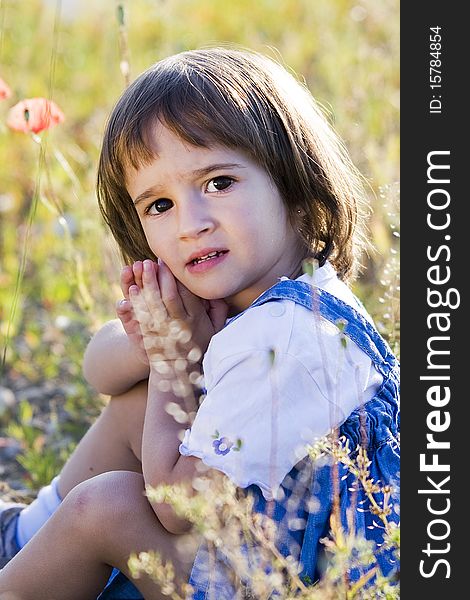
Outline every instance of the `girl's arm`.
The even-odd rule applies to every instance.
[[[83,374],[87,382],[99,392],[108,395],[118,395],[124,393],[140,381],[147,378],[150,370],[148,365],[139,358],[134,345],[126,333],[120,320],[116,319],[106,323],[91,339],[85,351],[83,363]]]
[[[185,413],[191,412],[190,403],[195,408],[195,398],[191,391],[184,399],[171,392],[161,391],[159,384],[162,380],[166,380],[170,385],[176,381],[181,381],[181,373],[177,380],[173,372],[167,377],[158,376],[152,368],[149,380],[147,407],[145,417],[142,444],[142,471],[146,486],[156,487],[161,484],[187,483],[190,487],[193,479],[197,472],[197,465],[201,459],[183,456],[179,453],[180,433],[189,425],[178,423],[175,419],[167,410],[168,404],[179,404]],[[150,503],[160,522],[167,531],[174,534],[180,534],[190,530],[190,522],[176,516],[171,506],[166,503]]]
[[[212,336],[224,326],[228,306],[222,301],[215,301],[208,304],[192,294],[178,283],[166,265],[146,261],[141,286],[130,286],[130,300],[141,330],[150,365],[150,372],[147,405],[144,423],[142,446],[142,470],[146,485],[155,487],[161,484],[191,483],[196,472],[199,459],[180,455],[181,432],[188,427],[197,410],[197,402],[194,387],[194,375],[200,375],[199,357],[205,351]],[[189,524],[176,516],[169,504],[151,503],[153,509],[163,526],[171,533],[182,533],[189,528]]]

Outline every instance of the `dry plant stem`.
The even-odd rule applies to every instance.
[[[377,503],[370,488],[371,484],[369,477],[370,474],[367,468],[368,462],[366,449],[367,445],[367,441],[365,417],[364,411],[361,410],[360,417],[361,439],[361,447],[359,450],[359,469],[355,468],[351,468],[350,459],[347,462],[348,469],[358,478],[371,505],[371,509],[372,513],[378,516],[384,525],[386,532],[390,533],[391,527],[386,516],[391,512],[388,507],[388,503],[390,496],[390,491],[385,491],[384,496],[384,506],[381,508]],[[332,468],[333,476],[333,503],[332,514],[330,520],[333,533],[336,539],[342,539],[343,534],[341,526],[339,494],[339,461],[337,456]],[[313,310],[318,317],[320,316],[318,291],[312,286],[312,290]],[[321,337],[319,333],[319,326],[318,319],[314,319],[320,351],[323,361],[326,365],[324,348],[321,343]],[[339,439],[339,431],[336,427],[332,432],[333,448],[341,447]],[[332,386],[328,375],[326,379],[327,383],[328,395],[331,399]],[[348,590],[349,584],[347,573],[344,573],[344,584]],[[345,344],[345,350],[348,348]]]
[[[75,266],[75,278],[78,294],[77,298],[81,307],[89,313],[89,317],[92,321],[92,327],[97,328],[98,324],[91,309],[94,303],[91,295],[86,285],[83,273],[83,262],[80,253],[76,250],[67,220],[63,208],[60,204],[54,189],[51,176],[49,163],[45,151],[44,162],[44,171],[48,185],[47,194],[41,194],[41,199],[44,205],[49,209],[55,212],[59,217],[59,223],[64,232],[65,248],[68,255],[69,262]]]
[[[5,32],[5,2],[4,0],[0,0],[0,63],[1,63],[3,56],[4,30]]]
[[[377,574],[377,567],[373,567],[361,576],[356,583],[353,584],[350,589],[347,593],[348,600],[353,600],[358,592],[369,582],[371,578]]]
[[[53,95],[55,79],[56,59],[57,59],[58,47],[60,25],[61,19],[61,0],[56,0],[56,4],[54,16],[54,21],[52,41],[52,45],[50,62],[49,75],[48,89],[49,99],[52,100],[53,99]]]
[[[38,164],[34,189],[28,214],[27,223],[24,235],[22,250],[17,273],[13,295],[13,299],[8,318],[7,329],[5,337],[2,360],[0,367],[0,376],[3,376],[6,362],[6,354],[10,340],[12,327],[14,322],[26,267],[26,262],[29,240],[32,229],[33,222],[35,217],[40,193],[40,184],[45,162],[45,150],[40,137],[36,135],[32,134],[32,138],[39,146]]]
[[[212,542],[208,542],[209,570],[210,573],[214,573],[216,568],[215,551],[214,545]],[[209,591],[209,600],[217,600],[214,593],[212,586],[210,586]]]
[[[272,349],[272,354],[273,358],[269,375],[271,387],[271,396],[272,400],[271,407],[271,438],[270,461],[270,483],[272,489],[277,473],[275,472],[277,461],[277,449],[278,439],[279,417],[279,389],[277,377],[277,357]],[[268,501],[267,517],[272,517],[274,509],[274,501]]]
[[[366,449],[368,445],[367,436],[366,420],[365,413],[364,403],[361,392],[359,367],[356,364],[354,369],[357,399],[361,401],[357,403],[360,405],[359,420],[360,425],[361,445],[362,449]],[[351,505],[351,512],[349,526],[350,531],[354,531],[353,513],[354,515],[357,507],[359,487],[360,486],[354,485],[354,491],[352,492]],[[352,364],[352,360],[347,345],[345,345],[345,356],[349,363]]]
[[[134,579],[140,579],[143,574],[149,576],[152,580],[159,588],[164,596],[170,597],[174,600],[183,600],[188,597],[189,592],[191,591],[189,584],[181,584],[181,591],[185,596],[181,596],[177,590],[177,584],[175,581],[175,572],[172,564],[169,560],[164,564],[159,553],[154,551],[142,552],[137,555],[134,552],[129,559],[128,563],[129,571]]]
[[[271,552],[272,554],[287,571],[291,578],[293,584],[300,590],[306,592],[307,588],[298,575],[293,565],[288,561],[285,558],[279,551],[272,540],[267,539],[261,527],[257,526],[251,521],[248,526],[250,532],[256,540]]]
[[[368,445],[367,432],[366,421],[363,397],[362,396],[360,382],[360,374],[358,365],[354,365],[347,345],[347,339],[345,338],[345,343],[344,347],[345,351],[345,356],[347,361],[350,365],[353,364],[355,377],[356,391],[357,403],[360,408],[359,418],[360,422],[361,446],[362,448],[366,449]]]
[[[327,389],[327,396],[330,400],[330,422],[334,422],[334,416],[332,413],[334,407],[331,401],[333,397],[333,386],[330,377],[323,340],[320,330],[320,322],[321,316],[319,302],[319,295],[317,289],[311,285],[312,293],[312,309],[314,313],[314,323],[316,335],[316,340],[318,344],[320,351]],[[333,503],[330,521],[333,532],[338,536],[341,531],[340,503],[339,500],[339,467],[337,462],[335,462],[332,469],[333,487]],[[338,434],[338,430],[335,428],[332,432],[336,442]]]
[[[386,531],[389,535],[391,532],[391,526],[386,516],[391,513],[391,509],[387,506],[390,498],[390,491],[389,486],[385,486],[384,491],[384,504],[381,508],[377,503],[370,488],[371,480],[368,478],[370,474],[367,467],[370,462],[367,457],[367,452],[361,448],[360,450],[361,460],[358,461],[360,466],[358,476],[360,482],[372,507],[372,512],[380,518],[384,525]]]
[[[369,478],[370,473],[367,467],[370,463],[367,456],[367,451],[362,447],[358,449],[357,465],[348,455],[342,446],[340,441],[338,440],[331,449],[325,448],[325,451],[335,459],[335,464],[343,463],[348,469],[359,481],[371,505],[371,510],[374,515],[378,516],[383,523],[387,534],[391,533],[392,528],[386,516],[392,512],[388,505],[391,494],[391,490],[390,486],[385,486],[383,490],[384,496],[384,506],[380,507],[374,497],[374,493],[373,486],[377,486],[375,491],[379,491],[378,485],[372,482]]]
[[[124,2],[119,2],[117,5],[117,16],[119,28],[119,45],[120,65],[120,69],[125,81],[125,86],[128,87],[131,81],[130,68],[130,55],[127,36],[127,31],[125,23],[125,11]]]
[[[215,549],[214,540],[219,538],[228,544],[224,545],[224,551],[235,573],[237,572],[237,566],[245,571],[247,566],[256,564],[256,554],[250,554],[250,547],[258,547],[264,551],[262,555],[263,561],[268,563],[275,562],[279,565],[279,569],[284,569],[288,576],[290,586],[302,592],[307,592],[307,588],[298,575],[295,563],[286,559],[275,546],[275,536],[268,535],[270,524],[275,529],[275,524],[269,518],[268,523],[263,522],[264,516],[253,513],[251,499],[246,496],[240,501],[235,488],[224,486],[222,490],[216,486],[211,486],[211,492],[217,499],[222,501],[222,506],[219,510],[209,499],[210,514],[203,517],[209,557],[209,563],[215,565]],[[248,557],[242,552],[239,539],[247,544]],[[186,499],[190,501],[186,490],[181,489],[177,499],[181,500],[181,495],[186,495]],[[197,516],[193,514],[190,519],[196,526],[198,525]],[[226,484],[228,480],[224,478],[218,481]],[[226,540],[234,540],[238,541],[231,544]],[[166,496],[168,502],[173,503],[172,499]]]

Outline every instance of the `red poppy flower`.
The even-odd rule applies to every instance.
[[[55,125],[64,121],[65,116],[54,102],[43,98],[32,98],[23,100],[18,103],[10,109],[7,119],[7,125],[12,129],[17,131],[38,133]]]
[[[11,96],[11,91],[8,85],[0,78],[0,100],[6,99],[7,98]]]

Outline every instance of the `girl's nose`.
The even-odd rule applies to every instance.
[[[193,239],[197,238],[203,234],[211,232],[215,227],[215,222],[210,213],[203,200],[194,198],[189,201],[179,205],[179,235],[180,239]]]

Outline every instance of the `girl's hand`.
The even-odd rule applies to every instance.
[[[150,362],[172,360],[180,358],[198,362],[206,350],[213,335],[223,328],[227,315],[228,307],[224,300],[206,301],[192,294],[184,285],[177,281],[168,267],[161,261],[157,264],[150,260],[144,260],[140,286],[137,282],[138,278],[134,278],[136,283],[129,286],[129,295],[135,317],[139,324],[144,345]]]
[[[124,298],[116,303],[116,313],[119,318],[138,359],[148,366],[149,363],[146,351],[144,347],[143,338],[139,323],[135,317],[129,297],[129,289],[133,284],[142,287],[142,273],[143,269],[141,261],[137,261],[133,266],[124,266],[121,272],[120,284]]]

